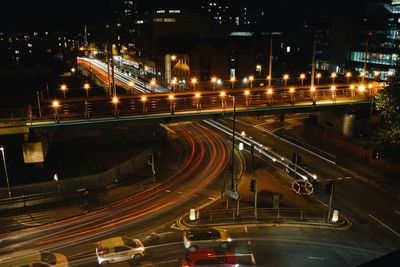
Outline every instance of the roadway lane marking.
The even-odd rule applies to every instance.
[[[400,212],[396,210],[394,210],[395,212],[396,213],[400,215]]]
[[[385,227],[391,231],[396,235],[399,237],[400,237],[400,234],[385,224],[375,217],[373,215],[369,214],[369,216],[378,222]]]
[[[250,254],[252,265],[255,266],[256,264],[255,257],[250,248],[251,246],[251,241],[249,238],[247,242],[248,243]],[[244,230],[246,234],[247,236],[248,234],[248,227],[246,226],[244,226]]]
[[[310,256],[307,258],[311,259],[320,260],[324,260],[324,258],[318,257],[314,257]]]
[[[254,267],[256,264],[255,257],[253,253],[251,253],[250,256],[251,256],[251,260]]]

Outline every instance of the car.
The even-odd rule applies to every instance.
[[[286,167],[286,173],[291,177],[296,180],[309,180],[309,178],[313,178],[310,180],[317,180],[317,176],[314,174],[310,173],[310,172],[305,166],[301,165],[297,165],[297,166],[293,163],[289,163]]]
[[[67,257],[62,254],[36,250],[25,250],[23,251],[16,252],[6,255],[2,255],[0,258],[0,266],[5,267],[31,267],[35,266],[58,267],[69,267]]]
[[[199,249],[193,252],[188,252],[182,260],[182,267],[206,266],[223,266],[228,267],[239,266],[239,259],[232,253],[224,251],[220,251],[213,249],[205,248],[207,249]]]
[[[142,243],[139,239],[131,239],[124,237],[112,237],[99,242],[96,251],[97,260],[100,265],[105,265],[111,263],[132,260],[137,260],[144,256],[145,252],[145,248]]]
[[[185,231],[183,237],[183,241],[185,248],[192,252],[200,248],[219,248],[228,249],[230,244],[232,240],[226,231],[213,228],[199,228],[194,230]]]

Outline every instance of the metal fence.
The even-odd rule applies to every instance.
[[[214,210],[208,211],[199,211],[198,218],[197,222],[203,224],[224,223],[228,223],[234,221],[250,221],[255,220],[260,221],[264,221],[289,222],[297,221],[308,222],[325,222],[327,217],[327,212],[323,210],[306,210],[300,209],[280,208],[276,209],[270,208],[258,208],[256,215],[254,208],[241,208],[238,215],[237,213],[237,209]]]

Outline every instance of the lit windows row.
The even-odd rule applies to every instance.
[[[371,63],[385,65],[395,65],[398,58],[398,54],[393,54],[373,53],[367,53],[367,55],[366,59],[367,63]],[[351,60],[357,62],[364,62],[365,60],[365,52],[361,52],[353,51],[351,53]]]

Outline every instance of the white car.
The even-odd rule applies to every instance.
[[[96,250],[96,254],[98,262],[101,265],[117,262],[125,261],[130,260],[137,260],[144,256],[145,252],[145,249],[141,241],[137,239],[131,239],[123,237],[115,237],[106,239],[98,243]]]

